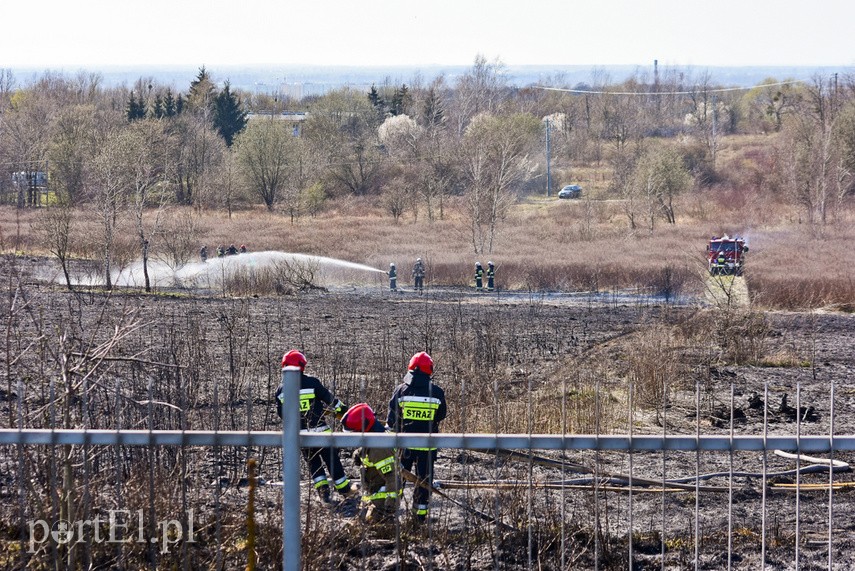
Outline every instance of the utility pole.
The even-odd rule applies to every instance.
[[[712,96],[712,131],[711,152],[712,166],[715,170],[717,148],[717,107],[716,96],[714,93]]]
[[[551,195],[551,180],[550,157],[550,129],[551,121],[549,117],[545,118],[546,128],[546,175],[546,195],[548,199]]]

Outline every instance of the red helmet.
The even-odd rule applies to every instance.
[[[351,407],[342,417],[342,423],[345,429],[359,432],[371,430],[375,422],[376,418],[373,410],[367,403],[359,403]]]
[[[410,371],[418,370],[430,376],[433,372],[433,361],[429,354],[425,352],[420,352],[412,356],[409,362],[408,369]]]
[[[286,353],[283,356],[281,364],[282,368],[289,366],[298,366],[302,372],[307,364],[307,358],[300,352],[296,350],[291,350]]]

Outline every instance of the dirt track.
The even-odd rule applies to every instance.
[[[735,307],[746,306],[750,304],[750,300],[748,288],[745,278],[741,276],[725,275],[709,275],[705,284],[705,296],[708,302],[717,307]]]

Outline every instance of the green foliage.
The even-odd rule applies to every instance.
[[[411,104],[411,97],[407,87],[404,83],[400,88],[396,89],[389,107],[389,113],[394,116],[400,115],[406,113],[406,108]]]
[[[213,122],[215,128],[225,141],[227,146],[231,147],[235,136],[244,130],[247,124],[247,114],[242,105],[238,96],[231,92],[230,85],[227,81],[224,87],[214,98],[214,115]]]
[[[196,110],[204,110],[208,109],[213,105],[213,101],[216,94],[216,88],[206,68],[202,66],[199,71],[196,78],[192,81],[187,98],[187,102],[190,108]]]
[[[167,117],[172,117],[181,111],[177,107],[177,103],[172,93],[171,89],[167,89],[163,101],[163,105],[164,115]]]
[[[302,201],[305,211],[312,215],[314,215],[321,210],[326,200],[326,194],[323,186],[319,181],[305,189],[302,193]]]
[[[153,108],[153,113],[154,117],[159,119],[164,117],[166,113],[165,110],[165,105],[162,96],[158,93],[155,97]]]
[[[145,104],[141,95],[137,98],[133,90],[132,92],[131,90],[126,108],[126,117],[128,122],[132,122],[144,118],[146,114]]]
[[[682,156],[672,149],[652,150],[640,160],[635,173],[637,187],[648,202],[651,218],[654,210],[658,210],[668,223],[674,224],[676,220],[673,202],[676,197],[684,192],[691,185],[692,179],[684,164]]]

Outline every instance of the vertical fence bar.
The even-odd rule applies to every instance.
[[[727,540],[727,567],[728,571],[732,570],[733,554],[733,491],[734,469],[734,454],[733,450],[734,430],[734,408],[735,386],[731,382],[730,389],[730,408],[729,431],[730,448],[729,449],[729,468],[728,489]]]
[[[760,569],[766,569],[766,521],[767,499],[767,486],[768,456],[766,448],[768,433],[768,417],[769,401],[768,380],[764,384],[764,398],[763,439],[764,443],[762,455],[762,477],[761,514],[761,554]]]
[[[633,571],[633,529],[634,525],[633,510],[633,448],[632,444],[633,430],[634,412],[633,408],[634,404],[633,394],[634,388],[634,383],[630,380],[628,388],[628,434],[629,438],[628,459],[629,474],[628,485],[628,571]]]
[[[800,522],[801,468],[801,454],[797,452],[796,459],[796,473],[795,477],[796,483],[795,506],[795,549],[794,560],[795,570],[798,571],[800,567],[799,558],[800,560]],[[801,447],[800,439],[801,435],[801,384],[797,381],[796,390],[796,430],[796,437],[799,451]]]
[[[699,562],[700,554],[699,547],[701,534],[700,527],[700,519],[699,515],[700,505],[700,447],[695,450],[695,484],[694,527],[694,570],[699,569]],[[700,380],[697,380],[695,389],[696,421],[696,438],[699,443],[700,439]]]
[[[829,455],[829,485],[828,514],[828,570],[833,569],[833,551],[832,547],[833,533],[833,508],[834,492],[833,488],[834,480],[834,449],[830,444]],[[833,443],[835,414],[835,385],[832,378],[830,390],[829,434],[829,444]]]
[[[282,373],[283,420],[282,441],[283,518],[283,556],[282,567],[283,571],[301,571],[300,499],[300,461],[299,438],[300,424],[299,409],[300,367],[286,366]]]

